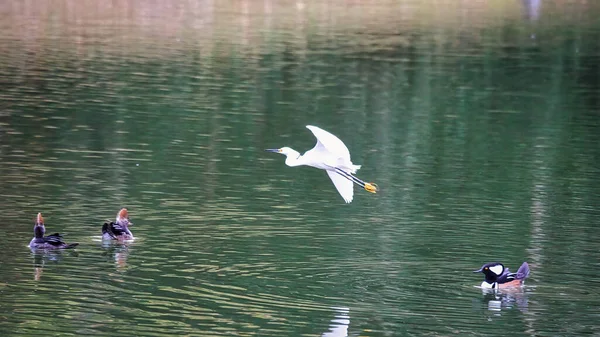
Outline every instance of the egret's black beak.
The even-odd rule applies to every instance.
[[[478,270],[473,271],[473,273],[479,273],[483,272],[483,268],[481,268]]]
[[[265,149],[265,151],[270,152],[278,153],[282,151],[279,149]]]

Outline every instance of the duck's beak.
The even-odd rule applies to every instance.
[[[472,272],[474,273],[479,273],[483,272],[483,268],[481,268],[479,269]]]
[[[269,152],[280,153],[281,151],[281,149],[265,149],[265,151]]]

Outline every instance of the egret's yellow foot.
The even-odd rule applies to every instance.
[[[372,193],[376,193],[378,190],[378,186],[374,183],[365,183],[364,189],[369,192]]]

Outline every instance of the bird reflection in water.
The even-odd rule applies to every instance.
[[[336,316],[330,321],[329,331],[322,334],[321,337],[344,337],[348,336],[348,329],[350,321],[349,308],[341,307],[332,307],[336,312]]]
[[[31,252],[33,260],[34,272],[34,281],[40,281],[43,273],[43,270],[48,263],[54,263],[58,264],[64,258],[64,254],[68,254],[72,256],[78,256],[78,252],[71,250],[67,251],[61,250],[49,250],[31,248]]]
[[[526,19],[530,21],[537,21],[539,17],[541,9],[541,0],[522,0],[523,8],[523,12]]]
[[[124,271],[127,267],[127,262],[129,254],[129,246],[133,244],[133,242],[120,242],[102,241],[102,247],[104,250],[103,256],[105,256],[110,259],[114,259],[115,264],[117,271]]]
[[[534,23],[538,21],[540,15],[541,9],[541,0],[522,0],[522,7],[524,19],[529,22],[534,26]],[[531,27],[534,31],[531,32],[530,37],[532,39],[536,39],[535,27]]]
[[[528,312],[528,295],[523,287],[515,287],[517,288],[512,288],[500,290],[488,289],[482,289],[483,295],[484,293],[483,301],[487,306],[487,310],[500,316],[502,311],[511,310],[514,308],[524,313]]]

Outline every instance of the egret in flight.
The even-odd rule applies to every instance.
[[[265,151],[279,153],[285,155],[286,159],[285,164],[291,167],[305,165],[325,170],[338,191],[347,204],[353,200],[353,183],[358,185],[367,191],[375,194],[378,190],[377,184],[365,182],[353,175],[361,166],[355,165],[351,162],[349,150],[339,138],[332,134],[318,127],[309,125],[307,127],[314,135],[318,139],[315,147],[302,155],[298,152],[288,147],[276,149],[268,149]]]

